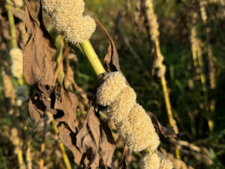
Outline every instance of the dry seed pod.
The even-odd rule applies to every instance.
[[[171,161],[164,156],[165,155],[160,152],[157,152],[157,153],[160,158],[160,168],[158,169],[173,169],[173,165]]]
[[[137,103],[131,110],[129,114],[125,120],[120,123],[120,126],[117,125],[119,131],[128,147],[130,148],[134,151],[141,151],[147,148],[151,150],[153,150],[157,149],[157,148],[160,143],[160,141],[151,120],[147,114],[146,115],[145,111],[142,106],[141,106]]]
[[[82,15],[84,11],[84,4],[83,0],[63,0],[59,1],[55,0],[42,0],[42,2],[43,8],[48,15],[52,18],[52,23],[57,32],[65,36],[65,40],[70,42],[74,44],[82,43],[84,40],[89,39],[95,30],[96,28],[96,24],[94,20],[89,16],[84,16]]]
[[[16,78],[21,78],[21,77],[23,73],[23,55],[22,51],[18,48],[15,48],[10,50],[10,55],[12,63],[11,69],[13,76],[18,77]]]
[[[96,94],[96,98],[98,103],[99,104],[103,106],[109,106],[116,98],[124,87],[126,87],[126,84],[124,76],[121,73],[117,72],[113,72],[108,74],[108,77],[104,82],[97,90]]]
[[[154,153],[150,152],[146,154],[141,158],[140,163],[140,168],[143,169],[159,169],[160,165],[160,158],[157,153],[153,152]]]
[[[23,7],[23,0],[13,0],[13,1],[15,5],[15,6],[19,7]]]
[[[64,34],[65,36],[65,40],[70,42],[74,44],[80,43],[84,41],[86,39],[90,39],[92,35],[96,28],[96,24],[94,20],[89,16],[85,16],[83,17],[77,18],[77,19],[73,21],[71,26],[69,28],[68,26],[67,32],[66,30]]]
[[[107,108],[107,114],[114,122],[116,124],[120,123],[122,121],[129,115],[130,111],[132,108],[136,103],[136,94],[132,88],[128,86],[125,86],[119,94],[115,99],[113,103],[109,106]]]
[[[145,110],[140,105],[136,103],[136,95],[134,91],[131,87],[127,86],[125,82],[125,79],[121,73],[118,72],[108,73],[108,78],[101,84],[97,90],[96,96],[98,104],[104,106],[108,106],[107,111],[108,115],[114,122],[119,132],[122,136],[124,141],[127,145],[130,148],[134,151],[140,151],[147,148],[151,150],[155,150],[158,146],[160,142],[157,134],[150,118],[145,112]]]

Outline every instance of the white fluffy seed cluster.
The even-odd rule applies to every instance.
[[[23,7],[23,0],[13,0],[13,1],[15,5],[15,6],[19,7]]]
[[[171,161],[167,158],[164,156],[165,155],[160,152],[157,152],[157,153],[160,158],[160,168],[158,169],[173,169],[173,165]]]
[[[143,169],[159,169],[160,165],[160,158],[157,153],[148,153],[142,157],[140,161],[140,168]]]
[[[127,145],[130,148],[134,151],[141,151],[147,148],[151,150],[155,150],[160,143],[160,141],[150,118],[145,112],[145,111],[136,101],[136,95],[133,89],[127,85],[126,86],[126,81],[124,77],[121,73],[117,72],[112,72],[114,73],[109,73],[107,79],[99,86],[97,90],[96,97],[98,104],[103,106],[107,106],[107,113],[109,117],[113,120],[119,132],[122,136],[124,141]]]
[[[10,50],[11,63],[12,61],[11,71],[14,77],[21,78],[23,74],[23,55],[22,50],[18,48],[15,48],[13,49]]]
[[[96,24],[94,20],[89,16],[83,16],[84,8],[85,5],[83,0],[41,0],[44,11],[51,17],[53,26],[56,30],[59,33],[65,36],[65,40],[70,42],[74,44],[77,44],[82,42],[87,39],[90,39],[91,35],[92,35],[96,28]]]
[[[140,168],[143,169],[173,169],[173,165],[171,161],[164,156],[165,155],[160,152],[151,152],[150,150],[150,152],[143,156],[140,161]]]

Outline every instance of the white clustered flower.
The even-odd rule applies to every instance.
[[[157,152],[157,153],[160,158],[160,168],[158,169],[173,169],[173,165],[171,161],[164,156],[165,155],[160,152]]]
[[[132,108],[136,103],[136,94],[132,88],[127,85],[126,85],[115,99],[113,103],[109,106],[107,108],[107,114],[114,122],[116,124],[120,123],[122,121],[129,115],[130,111]]]
[[[44,11],[52,18],[52,23],[57,32],[65,36],[65,40],[70,42],[74,44],[77,44],[82,42],[87,39],[90,39],[91,35],[92,35],[96,28],[96,24],[94,20],[94,19],[89,16],[83,16],[84,9],[85,5],[83,0],[59,0],[61,1],[55,0],[41,0],[43,7]]]
[[[151,150],[155,150],[158,146],[160,142],[159,138],[152,123],[151,118],[146,114],[144,109],[140,105],[136,103],[136,95],[134,91],[130,86],[126,85],[126,81],[124,77],[121,73],[118,72],[108,73],[108,77],[98,88],[96,93],[97,103],[103,106],[107,106],[107,113],[114,122],[119,132],[122,136],[124,141],[127,145],[130,148],[134,151],[141,151],[147,148]]]
[[[148,153],[143,156],[140,161],[140,168],[143,169],[159,169],[160,165],[160,158],[157,153],[153,152],[155,153]]]
[[[18,7],[23,7],[23,0],[14,0],[12,1],[16,4],[14,5]]]
[[[145,111],[142,106],[141,106],[137,103],[131,110],[128,116],[125,120],[121,122],[120,126],[118,126],[119,130],[124,140],[124,141],[128,146],[130,148],[134,151],[141,151],[147,148],[151,150],[153,150],[157,149],[157,148],[160,143],[160,141],[150,118],[145,112]]]
[[[22,50],[18,48],[13,48],[15,49],[11,49],[10,52],[11,61],[12,61],[11,71],[13,75],[14,76],[18,78],[21,78],[23,74],[23,55]]]
[[[109,75],[102,85],[97,89],[96,96],[97,101],[100,105],[105,106],[109,106],[116,98],[124,87],[126,87],[126,81],[124,77],[121,73],[117,72],[116,72],[109,73]]]

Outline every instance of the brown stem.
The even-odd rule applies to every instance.
[[[55,85],[56,81],[60,68],[61,64],[62,66],[63,61],[66,56],[67,55],[68,55],[70,50],[70,46],[68,46],[65,50],[62,58],[58,66],[57,67],[55,74],[54,79],[53,85]]]
[[[44,157],[43,159],[45,147],[45,143],[43,142],[41,145],[41,157],[40,162],[39,169],[43,169],[44,163]]]

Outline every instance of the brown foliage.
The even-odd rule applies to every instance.
[[[99,164],[100,155],[101,156],[106,166],[111,166],[112,158],[116,145],[111,132],[107,124],[94,114],[90,105],[86,120],[83,124],[82,128],[79,130],[75,124],[77,115],[76,110],[80,103],[75,95],[67,90],[65,86],[67,78],[77,87],[75,81],[71,79],[71,70],[69,66],[69,60],[67,63],[67,70],[61,89],[61,97],[59,100],[56,94],[57,86],[54,82],[58,73],[55,73],[53,65],[56,48],[54,44],[53,40],[43,24],[41,6],[39,11],[38,20],[33,19],[29,11],[27,1],[25,1],[26,10],[24,20],[26,30],[29,35],[29,39],[24,50],[24,76],[26,81],[37,91],[29,102],[29,109],[31,117],[34,121],[37,128],[43,120],[46,110],[53,114],[54,120],[59,132],[59,137],[62,141],[74,154],[74,161],[82,168],[97,168]],[[85,100],[87,103],[87,97],[82,96]],[[65,57],[68,50],[66,48]],[[98,152],[101,147],[101,153]]]
[[[165,137],[173,138],[174,139],[178,140],[180,137],[181,136],[185,134],[186,133],[181,132],[176,134],[174,130],[172,129],[174,128],[168,128],[161,125],[158,120],[155,114],[154,114],[150,112],[146,112],[149,116],[151,118],[152,122],[153,123],[155,127],[157,132],[159,133],[159,130],[161,134]]]
[[[31,15],[29,10],[27,1],[25,1],[25,11],[24,22],[26,30],[29,36],[29,39],[23,52],[24,60],[24,68],[23,72],[25,80],[26,80],[29,85],[36,85],[39,83],[46,85],[51,85],[53,84],[54,76],[54,57],[56,49],[54,42],[52,38],[46,29],[43,22],[41,6],[40,4],[40,8],[38,16],[38,20],[34,20]]]

